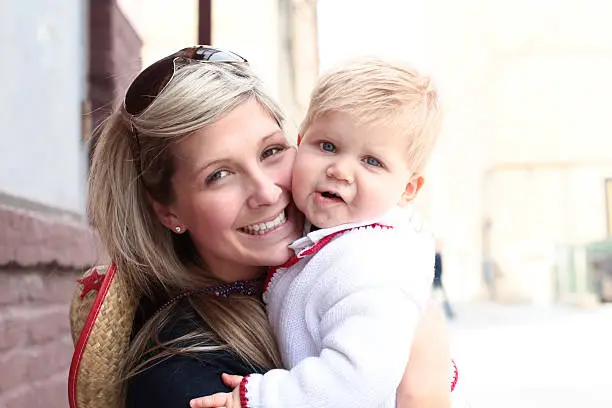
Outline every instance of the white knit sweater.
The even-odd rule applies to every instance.
[[[346,225],[312,232],[292,243],[296,256],[284,266],[274,271],[264,295],[270,320],[280,348],[284,364],[289,370],[272,370],[264,375],[251,375],[243,382],[242,391],[246,392],[247,406],[255,408],[340,407],[395,407],[396,391],[406,366],[415,327],[430,294],[434,263],[434,239],[407,210],[395,209],[373,222]],[[374,223],[394,227],[390,228],[366,226]]]

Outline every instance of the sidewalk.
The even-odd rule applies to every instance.
[[[544,307],[486,304],[454,305],[457,317],[450,323],[453,355],[459,367],[462,388],[472,408],[535,408],[547,407],[562,408],[569,407],[612,408],[612,307],[607,306],[588,309],[578,309],[564,306]]]

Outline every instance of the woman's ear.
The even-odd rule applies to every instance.
[[[417,174],[413,174],[410,179],[410,180],[406,185],[405,189],[401,196],[400,205],[406,205],[413,201],[422,187],[424,183],[424,179],[421,175]]]
[[[176,227],[179,226],[184,229],[181,222],[179,218],[171,206],[162,204],[153,199],[149,194],[148,198],[155,213],[160,222],[166,227],[175,232]]]

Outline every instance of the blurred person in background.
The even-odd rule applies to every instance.
[[[434,271],[433,288],[435,293],[441,294],[442,298],[441,300],[445,314],[448,319],[453,319],[455,316],[455,314],[448,299],[443,283],[442,275],[443,271],[443,261],[440,242],[437,240],[436,245]]]

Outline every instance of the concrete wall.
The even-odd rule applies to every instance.
[[[3,80],[3,89],[0,93],[0,192],[76,213],[84,213],[84,180],[86,156],[83,149],[81,137],[81,104],[85,97],[86,42],[85,37],[85,4],[83,0],[67,0],[59,3],[48,0],[34,0],[25,2],[3,2],[0,18],[0,34],[3,55],[0,67],[0,76]]]
[[[173,2],[162,0],[116,0],[120,7],[142,40],[142,67],[146,67],[152,63],[181,48],[197,44],[198,22],[198,0],[184,0]]]
[[[212,41],[214,45],[236,51],[248,59],[251,66],[262,78],[270,91],[275,97],[280,97],[279,78],[280,63],[279,59],[282,42],[279,20],[279,0],[262,0],[255,2],[248,2],[240,0],[217,0],[212,2]]]

